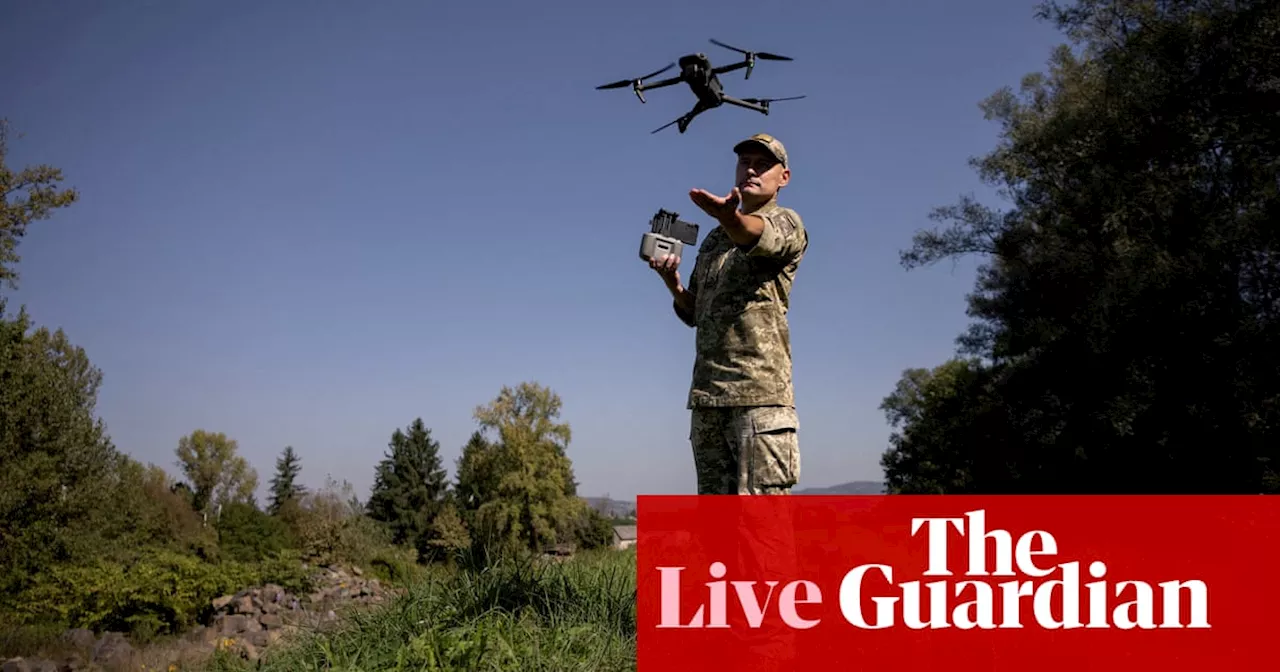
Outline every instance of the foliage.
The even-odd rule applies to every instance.
[[[130,529],[120,531],[116,537],[120,545],[131,550],[140,547],[164,548],[177,552],[191,553],[201,558],[215,560],[219,554],[219,536],[217,528],[205,524],[199,513],[195,511],[185,490],[159,466],[141,463],[122,455],[117,458],[116,470],[108,480],[110,500],[102,502],[105,509],[114,512],[113,517],[126,523]]]
[[[569,424],[557,422],[562,402],[554,392],[535,383],[522,383],[514,389],[505,386],[491,403],[476,409],[475,416],[482,430],[494,431],[497,441],[491,441],[477,433],[465,447],[459,466],[459,499],[468,510],[473,540],[497,553],[539,551],[553,544],[573,540],[572,527],[580,505],[571,464],[566,453],[571,434]]]
[[[6,317],[0,305],[0,465],[0,561],[0,595],[16,590],[29,573],[50,563],[71,561],[101,552],[102,539],[129,527],[101,505],[109,495],[110,479],[121,459],[94,413],[102,373],[91,364],[83,348],[73,345],[63,331],[33,328],[24,308],[13,320]]]
[[[20,623],[53,622],[71,627],[132,632],[150,635],[175,633],[194,625],[210,614],[212,599],[250,585],[271,582],[290,590],[305,591],[310,586],[300,563],[290,555],[278,555],[263,563],[206,562],[190,555],[164,550],[146,549],[134,557],[121,560],[96,558],[73,564],[58,564],[41,571],[32,587],[22,594],[13,611]]]
[[[432,522],[432,537],[429,543],[432,551],[431,557],[443,557],[449,560],[456,558],[459,554],[471,548],[472,540],[468,529],[459,513],[456,503],[448,500]]]
[[[63,181],[62,171],[52,166],[41,164],[15,171],[7,166],[9,122],[5,119],[0,119],[0,282],[12,289],[17,289],[19,275],[15,267],[20,260],[17,250],[20,240],[24,237],[31,222],[48,219],[56,209],[68,207],[78,199],[79,193],[73,188],[60,188],[59,183]]]
[[[187,478],[194,497],[193,505],[197,511],[216,514],[217,508],[236,502],[252,502],[258,483],[257,473],[243,457],[237,454],[238,447],[236,442],[223,433],[199,429],[181,438],[176,452],[181,469]]]
[[[392,543],[411,546],[424,554],[431,548],[434,535],[432,524],[441,511],[447,488],[447,476],[439,455],[439,443],[434,440],[421,418],[416,418],[405,431],[395,429],[389,444],[389,451],[377,466],[374,486],[367,507],[370,517],[385,524],[390,531]]]
[[[218,546],[221,557],[241,561],[256,561],[268,558],[295,547],[290,529],[285,522],[258,509],[252,505],[244,502],[232,502],[223,507],[217,518],[215,526],[218,536]]]
[[[564,563],[506,559],[481,571],[460,570],[432,578],[412,587],[408,595],[386,609],[355,615],[334,633],[302,639],[296,646],[268,650],[259,662],[251,663],[228,656],[218,658],[210,669],[226,672],[253,669],[266,671],[311,669],[350,670],[520,671],[525,670],[577,672],[635,670],[636,623],[634,551],[587,553]]]
[[[479,431],[474,431],[462,449],[455,467],[455,481],[453,496],[466,522],[474,524],[474,513],[482,504],[495,496],[498,488],[498,482],[495,458],[498,448]]]
[[[904,372],[893,393],[886,397],[881,406],[891,427],[895,428],[890,437],[891,449],[882,457],[882,466],[888,478],[886,485],[891,494],[941,494],[965,490],[970,482],[974,459],[980,452],[971,449],[972,442],[985,428],[960,424],[969,417],[962,412],[956,412],[955,405],[980,397],[984,372],[979,362],[955,358],[933,369],[910,369]],[[980,387],[973,393],[969,392],[975,384]]]
[[[929,394],[895,410],[906,426],[884,457],[888,478],[902,492],[1112,492],[1253,493],[1275,491],[1280,450],[1280,226],[1280,157],[1274,110],[1280,109],[1280,3],[1215,0],[1083,0],[1072,6],[1044,5],[1041,16],[1054,19],[1078,46],[1055,50],[1048,73],[1026,77],[1020,98],[1006,88],[986,101],[984,108],[1003,128],[1000,146],[973,164],[1013,205],[1001,213],[967,198],[934,214],[950,228],[920,233],[902,259],[910,267],[974,252],[989,256],[968,305],[973,324],[960,340],[962,353],[973,360],[953,381],[943,375]]]
[[[287,446],[276,463],[276,472],[270,482],[270,499],[268,505],[267,513],[274,516],[280,515],[282,507],[301,498],[307,491],[306,487],[296,481],[301,470],[299,457],[292,446]]]
[[[259,477],[228,434],[200,428],[179,439],[176,452],[181,479],[116,449],[94,410],[103,375],[62,331],[33,326],[24,310],[11,317],[0,300],[0,464],[0,611],[5,629],[53,634],[66,627],[124,631],[141,640],[180,632],[208,619],[215,598],[269,582],[299,593],[309,592],[308,564],[355,565],[389,583],[415,587],[419,595],[405,608],[429,610],[437,625],[409,632],[395,651],[396,660],[458,660],[474,655],[482,666],[545,665],[567,670],[582,662],[614,669],[633,658],[634,616],[633,558],[604,556],[605,569],[580,569],[582,560],[566,566],[487,564],[489,549],[535,551],[568,540],[587,550],[608,544],[610,522],[579,499],[567,448],[571,435],[568,424],[559,422],[560,398],[533,382],[506,389],[474,415],[480,425],[460,460],[456,488],[451,490],[436,443],[420,417],[392,435],[389,452],[375,470],[376,484],[366,506],[347,483],[330,479],[314,492],[300,483],[300,455],[289,445],[278,458],[265,511],[254,500]],[[16,245],[28,224],[77,199],[74,190],[59,191],[60,171],[43,165],[17,173],[4,167],[4,129],[0,127],[0,186],[5,196],[0,227],[0,278],[15,282]],[[487,563],[472,574],[457,568],[472,565],[478,548]],[[412,628],[423,616],[396,625],[394,609],[388,627]],[[440,557],[450,562],[437,568],[425,564]]]
[[[608,547],[612,542],[615,522],[596,509],[590,506],[585,501],[581,500],[581,507],[576,522],[574,532],[577,548],[581,550],[594,550]]]
[[[388,531],[365,515],[355,498],[352,486],[346,481],[339,483],[329,476],[323,487],[302,497],[294,518],[294,534],[303,559],[318,564],[344,564],[367,565],[380,553],[392,545]]]

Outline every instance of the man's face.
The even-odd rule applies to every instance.
[[[790,172],[775,157],[763,150],[745,148],[738,158],[735,180],[735,184],[743,195],[744,200],[755,202],[765,202],[772,198],[789,182]]]

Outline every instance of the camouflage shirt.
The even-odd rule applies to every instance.
[[[784,405],[794,406],[789,326],[787,318],[790,291],[799,265],[808,245],[808,236],[800,217],[793,210],[779,206],[775,199],[752,213],[766,221],[761,237],[750,248],[737,246],[719,225],[707,235],[699,250],[686,289],[693,299],[694,315],[682,312],[677,304],[674,311],[684,323],[696,329],[696,355],[687,407]]]

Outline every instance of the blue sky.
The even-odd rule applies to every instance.
[[[471,412],[507,386],[534,380],[560,393],[574,436],[569,450],[584,495],[694,492],[685,404],[695,335],[675,318],[661,280],[636,257],[640,238],[658,207],[707,227],[713,225],[687,198],[693,186],[725,193],[733,181],[733,142],[761,130],[780,137],[791,153],[794,175],[781,200],[801,213],[812,239],[791,297],[794,371],[801,430],[803,487],[882,477],[878,462],[890,431],[878,406],[905,367],[937,365],[954,351],[973,277],[974,262],[906,272],[897,257],[932,209],[972,192],[998,204],[966,163],[993,146],[999,128],[981,117],[979,100],[1043,66],[1060,34],[1034,19],[1033,3],[1004,1],[646,3],[198,2],[51,3],[8,1],[0,32],[2,115],[25,137],[11,140],[10,164],[49,163],[60,167],[83,200],[30,229],[21,246],[19,302],[42,324],[64,328],[106,375],[97,408],[119,448],[174,472],[178,438],[197,428],[227,432],[266,482],[286,444],[301,453],[304,480],[347,479],[364,498],[392,431],[421,416],[439,441],[449,471],[475,425]],[[643,106],[628,90],[596,91],[594,86],[651,71],[700,50],[722,65],[738,59],[707,39],[795,57],[791,63],[759,62],[749,81],[736,72],[723,77],[728,92],[743,97],[809,96],[776,104],[768,117],[730,106],[699,116],[685,134],[648,132],[686,112],[694,100],[684,87],[650,91]]]

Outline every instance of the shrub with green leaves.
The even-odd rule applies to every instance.
[[[197,624],[210,614],[212,599],[251,586],[270,582],[295,591],[307,590],[308,580],[298,559],[284,553],[259,563],[233,562],[210,563],[193,556],[162,549],[147,549],[130,562],[115,561],[104,558],[81,564],[54,565],[35,577],[33,586],[17,597],[14,611],[18,622],[26,624],[56,623],[63,626],[132,632],[146,638],[155,635],[178,633]]]

